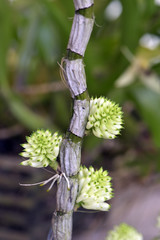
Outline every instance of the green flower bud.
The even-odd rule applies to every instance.
[[[85,167],[81,166],[80,169],[78,177],[79,183],[79,188],[77,197],[76,202],[76,208],[82,206],[83,208],[97,210],[105,211],[109,210],[110,206],[109,204],[104,201],[109,200],[113,197],[112,196],[111,177],[109,176],[107,170],[103,171],[103,167],[98,170],[94,170],[93,166],[88,169],[84,166]]]
[[[120,224],[120,225],[115,227],[114,230],[110,231],[107,237],[106,236],[106,240],[143,240],[143,236],[139,233],[132,227],[124,223]]]
[[[30,137],[26,137],[27,143],[21,145],[24,149],[22,153],[19,154],[23,157],[27,158],[29,159],[22,162],[21,161],[21,165],[36,167],[37,168],[46,167],[49,165],[54,169],[56,170],[58,165],[56,161],[57,155],[58,157],[60,145],[62,140],[62,136],[58,136],[57,132],[53,134],[48,130],[36,130],[38,131],[32,133]]]
[[[86,134],[91,132],[96,136],[100,138],[109,139],[113,139],[117,136],[116,135],[120,134],[120,130],[122,129],[122,122],[123,124],[122,117],[122,111],[120,107],[118,105],[104,97],[99,97],[101,98],[94,98],[96,99],[91,98],[90,103],[90,115],[89,113],[88,121],[86,127]]]

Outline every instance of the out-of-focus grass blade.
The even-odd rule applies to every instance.
[[[139,111],[139,113],[147,124],[150,130],[154,140],[155,144],[159,147],[160,147],[160,95],[157,93],[156,93],[148,88],[143,86],[136,86],[130,91],[130,95],[132,99],[136,105]]]
[[[48,123],[47,119],[43,118],[44,117],[39,116],[33,112],[26,106],[23,103],[19,97],[15,96],[11,90],[8,82],[6,65],[6,61],[7,51],[10,46],[10,44],[12,37],[12,21],[10,13],[11,13],[9,2],[5,0],[1,0],[0,7],[0,30],[2,34],[1,33],[0,42],[0,92],[3,97],[3,98],[7,103],[12,114],[24,125],[31,129],[44,128],[49,127],[49,123]]]
[[[39,129],[37,128],[42,128],[46,129],[49,128],[53,128],[52,124],[46,118],[39,115],[35,113],[29,108],[26,105],[25,106],[21,100],[12,94],[10,92],[10,96],[9,94],[7,100],[9,102],[9,106],[10,110],[13,114],[19,121],[20,122],[29,129],[32,130]]]
[[[143,3],[145,6],[145,15],[148,17],[150,17],[153,13],[156,8],[155,1],[156,0],[150,0],[144,1],[146,0],[142,1],[145,3]]]
[[[53,65],[56,61],[58,59],[58,55],[60,52],[59,40],[59,36],[54,25],[54,24],[55,23],[51,24],[51,21],[43,19],[42,18],[40,29],[39,27],[38,43],[39,48],[43,58],[45,62],[49,65],[53,67]]]
[[[45,6],[48,12],[55,24],[57,24],[59,26],[59,30],[62,34],[63,32],[63,40],[66,42],[69,37],[70,28],[72,21],[69,22],[68,17],[68,13],[67,16],[65,11],[64,13],[64,11],[66,4],[66,2],[64,6],[63,4],[64,9],[61,8],[58,4],[59,4],[59,0],[57,1],[55,1],[41,0],[42,4],[45,4]],[[70,3],[71,2],[67,2],[67,7]]]
[[[129,0],[121,0],[121,1],[123,8],[121,19],[121,23],[122,39],[122,46],[126,46],[127,47],[132,51],[134,51],[138,43],[139,37],[140,32],[139,31],[141,23],[141,16],[138,2],[140,1],[136,0],[133,0],[135,1]]]
[[[5,64],[6,54],[8,47],[9,41],[10,43],[11,27],[11,13],[8,1],[4,0],[1,0],[0,5],[0,33],[1,31],[0,38],[0,69],[1,67],[0,72],[5,68]]]
[[[25,76],[29,71],[29,67],[31,63],[31,59],[32,59],[35,48],[39,25],[39,17],[37,11],[36,12],[34,8],[30,13],[28,17],[28,26],[27,26],[23,36],[22,36],[20,49],[19,64],[18,68],[19,68],[18,84],[21,85],[23,85],[21,81],[25,80]],[[23,78],[22,76],[23,74]]]

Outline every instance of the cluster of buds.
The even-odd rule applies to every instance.
[[[124,223],[120,224],[120,225],[115,227],[114,230],[110,231],[107,237],[106,236],[106,240],[143,240],[143,236],[139,233],[132,227]]]
[[[26,158],[28,159],[22,162],[21,161],[21,165],[29,166],[39,168],[43,167],[47,167],[49,164],[55,171],[57,168],[58,164],[56,160],[57,157],[59,153],[59,150],[62,139],[62,136],[59,136],[57,132],[53,134],[48,130],[36,130],[38,131],[32,133],[31,137],[26,137],[27,143],[21,145],[24,149],[22,153],[20,153],[21,156]]]
[[[109,210],[110,206],[109,204],[104,201],[109,200],[112,198],[111,176],[108,176],[108,172],[105,170],[104,172],[102,168],[98,170],[94,170],[93,166],[88,169],[84,166],[85,167],[81,166],[78,178],[79,182],[79,188],[78,195],[76,201],[76,208],[82,206],[83,208],[95,210],[105,211]]]
[[[118,105],[104,97],[100,97],[98,98],[94,98],[96,99],[91,98],[90,103],[90,113],[88,119],[88,121],[86,127],[86,134],[91,132],[96,136],[100,138],[109,139],[113,139],[117,136],[116,135],[120,134],[120,130],[122,129],[122,122],[123,124],[122,117],[122,111],[120,107]]]

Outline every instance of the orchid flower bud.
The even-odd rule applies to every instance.
[[[90,103],[90,113],[88,119],[88,121],[86,127],[86,134],[91,132],[96,136],[99,138],[109,139],[113,139],[117,136],[116,135],[120,134],[120,130],[122,129],[122,125],[123,121],[122,118],[122,114],[123,114],[121,109],[118,105],[104,97],[100,97],[98,98],[91,98]]]
[[[27,158],[29,159],[22,162],[21,161],[21,165],[27,166],[27,165],[38,168],[45,167],[49,165],[55,170],[57,169],[58,164],[56,161],[56,159],[59,153],[59,150],[62,139],[62,136],[59,136],[57,132],[53,134],[48,130],[36,130],[38,131],[32,133],[30,137],[26,137],[27,143],[21,145],[24,149],[22,153],[19,154],[23,157]]]
[[[132,227],[124,223],[120,224],[120,225],[115,227],[114,230],[110,231],[107,237],[106,236],[106,240],[143,240],[143,236],[139,233]]]
[[[76,208],[82,206],[83,208],[95,210],[105,211],[109,210],[110,206],[109,204],[104,201],[109,200],[112,198],[111,176],[108,176],[108,172],[105,170],[104,172],[102,168],[98,170],[94,170],[93,166],[88,169],[84,166],[81,166],[80,169],[78,177],[79,183],[79,189],[76,201]]]

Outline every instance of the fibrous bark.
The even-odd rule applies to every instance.
[[[94,22],[93,9],[93,0],[74,0],[75,14],[71,31],[69,41],[67,48],[67,56],[63,60],[63,74],[69,89],[74,102],[73,110],[73,114],[71,120],[68,130],[62,142],[60,151],[60,155],[61,171],[65,173],[70,183],[70,189],[68,189],[67,182],[64,177],[58,185],[57,194],[57,204],[55,213],[53,215],[52,224],[53,234],[54,240],[71,240],[72,236],[72,216],[76,199],[78,187],[78,183],[77,176],[79,170],[81,159],[81,147],[82,141],[84,134],[88,116],[89,112],[89,96],[87,90],[86,79],[83,61],[83,57],[91,34]]]

